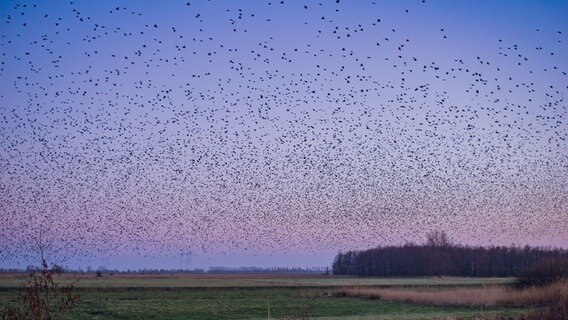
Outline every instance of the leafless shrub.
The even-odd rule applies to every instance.
[[[49,268],[47,262],[43,260],[41,269],[37,270],[31,270],[28,280],[24,283],[17,299],[17,305],[13,306],[7,306],[0,314],[0,319],[29,320],[44,320],[61,319],[64,313],[71,311],[79,300],[79,296],[73,293],[74,288],[73,284],[64,287],[60,287],[55,280],[55,276],[61,273],[61,268]]]

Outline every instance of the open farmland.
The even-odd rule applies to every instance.
[[[131,274],[117,274],[113,275],[105,274],[100,278],[93,274],[63,274],[60,278],[61,283],[66,285],[72,283],[78,288],[252,288],[287,287],[328,287],[369,286],[386,287],[397,286],[466,286],[499,285],[513,282],[513,278],[468,278],[446,277],[400,278],[370,278],[348,277],[336,277],[326,276],[273,274],[269,275],[257,274]],[[24,273],[9,273],[0,275],[0,288],[16,288],[28,275]]]
[[[501,307],[483,308],[479,306],[438,306],[351,297],[339,297],[332,293],[339,288],[401,288],[416,290],[468,287],[499,286],[511,282],[510,278],[447,278],[359,278],[304,275],[166,275],[162,274],[134,275],[119,274],[97,277],[93,274],[65,274],[59,279],[62,284],[74,283],[81,297],[81,301],[67,319],[267,319],[269,306],[271,318],[294,318],[311,317],[325,319],[388,319],[469,318],[476,315],[487,314],[513,315],[525,312],[523,308]],[[17,294],[19,285],[25,278],[25,274],[5,274],[0,277],[0,306],[11,304]]]

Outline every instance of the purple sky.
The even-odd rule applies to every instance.
[[[124,268],[177,267],[181,251],[193,250],[195,267],[257,265],[305,266],[329,264],[337,251],[424,240],[427,231],[443,229],[459,244],[568,246],[568,156],[566,124],[568,1],[318,1],[188,1],[117,1],[3,1],[0,8],[0,267],[37,263],[37,242],[40,238],[52,260],[74,266],[101,265]]]

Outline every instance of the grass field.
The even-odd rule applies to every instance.
[[[334,287],[357,286],[375,286],[380,287],[403,286],[466,286],[499,285],[511,283],[514,278],[468,278],[446,277],[402,278],[366,278],[344,277],[304,275],[272,274],[268,275],[258,274],[132,274],[120,274],[114,275],[104,274],[103,277],[98,277],[94,274],[63,274],[60,279],[62,284],[74,283],[77,288],[236,288],[295,287],[299,286],[308,287]],[[18,274],[9,273],[0,275],[0,289],[19,287],[22,281],[27,278],[28,274]]]
[[[300,319],[304,316],[321,319],[413,319],[454,318],[467,319],[492,314],[512,315],[522,313],[527,309],[504,307],[483,308],[476,306],[438,306],[347,297],[339,297],[332,294],[333,289],[351,287],[376,287],[435,288],[507,284],[512,279],[452,278],[410,278],[392,279],[370,278],[344,278],[324,276],[266,275],[118,275],[99,277],[92,275],[65,275],[60,279],[66,283],[75,281],[82,300],[68,319],[267,319],[269,306],[272,319]],[[0,307],[12,303],[17,294],[17,288],[26,275],[3,274],[0,278]]]

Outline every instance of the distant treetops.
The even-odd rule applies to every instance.
[[[503,246],[477,247],[457,245],[452,243],[445,232],[438,231],[428,233],[426,243],[421,245],[411,243],[400,246],[379,246],[368,250],[341,252],[337,254],[333,263],[333,274],[342,275],[375,276],[387,277],[430,276],[498,277],[517,276],[526,277],[535,273],[539,281],[549,282],[547,274],[554,275],[555,279],[562,276],[555,266],[563,263],[568,266],[568,250],[531,247],[509,247]],[[568,275],[566,271],[564,276]]]

